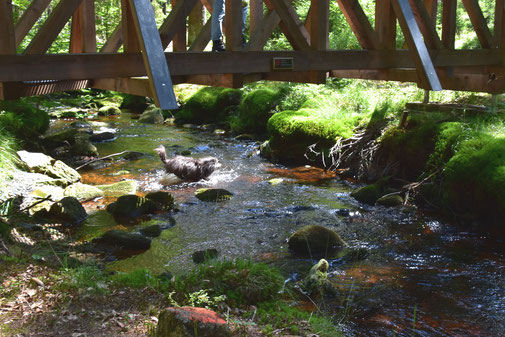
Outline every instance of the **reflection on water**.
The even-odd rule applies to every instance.
[[[255,143],[237,141],[210,133],[162,126],[138,124],[131,121],[126,113],[119,118],[107,120],[96,126],[114,131],[118,137],[115,141],[96,145],[102,156],[127,150],[142,152],[147,155],[135,161],[115,159],[104,168],[83,173],[83,181],[92,184],[112,183],[125,179],[136,179],[141,194],[164,189],[173,193],[178,203],[179,211],[171,215],[160,213],[145,223],[127,227],[118,224],[102,209],[111,199],[88,205],[95,213],[91,215],[78,235],[82,239],[91,239],[110,229],[125,228],[136,231],[142,226],[158,223],[165,229],[160,237],[153,240],[151,249],[139,255],[110,263],[108,269],[128,270],[148,266],[156,272],[167,270],[178,272],[192,269],[191,255],[194,251],[217,247],[223,257],[251,257],[274,262],[291,275],[289,283],[303,278],[313,262],[289,255],[285,240],[297,229],[308,224],[320,224],[338,231],[352,248],[366,249],[367,255],[360,259],[337,258],[330,261],[330,278],[340,292],[339,298],[327,298],[317,305],[329,315],[344,321],[344,331],[350,336],[505,336],[505,262],[503,241],[490,235],[462,232],[455,227],[409,209],[387,209],[360,205],[349,196],[352,186],[335,178],[333,174],[309,167],[291,169],[269,163],[256,156],[248,156],[254,152]],[[223,165],[206,181],[187,183],[165,173],[153,149],[161,144],[165,146],[170,156],[188,149],[195,157],[216,156]],[[223,203],[204,203],[194,197],[194,191],[202,187],[224,188],[235,194],[231,200]],[[281,184],[268,183],[271,178],[284,178]]]

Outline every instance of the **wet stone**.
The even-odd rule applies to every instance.
[[[161,337],[230,337],[231,334],[227,326],[226,321],[219,317],[217,313],[209,309],[192,307],[172,307],[162,310],[159,316],[156,336]]]
[[[199,264],[199,263],[203,263],[216,258],[218,257],[219,253],[216,248],[211,248],[209,249],[197,251],[192,254],[192,258],[193,262]]]

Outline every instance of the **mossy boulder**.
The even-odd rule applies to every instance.
[[[402,196],[398,194],[389,194],[391,195],[386,195],[381,197],[377,199],[376,204],[379,205],[386,207],[398,207],[403,205],[404,204],[404,200]]]
[[[109,197],[115,197],[127,194],[135,194],[137,190],[137,182],[133,180],[125,180],[116,183],[105,185],[97,185],[95,186],[104,192],[104,196]]]
[[[151,244],[151,240],[139,234],[129,232],[121,230],[110,230],[103,235],[99,238],[93,240],[94,243],[96,243],[128,250],[146,250],[150,248]]]
[[[157,108],[152,110],[146,111],[141,115],[138,121],[141,123],[150,124],[163,124],[164,122],[164,118],[162,113],[160,109]]]
[[[318,225],[308,225],[298,230],[289,238],[288,243],[289,248],[294,252],[306,256],[316,256],[334,252],[346,246],[346,244],[336,232],[328,228]]]
[[[193,262],[197,264],[206,262],[207,261],[217,258],[219,254],[218,250],[214,248],[209,248],[209,249],[197,251],[192,254],[192,258]]]
[[[237,117],[232,120],[231,126],[233,131],[238,132],[243,132],[261,134],[265,133],[266,131],[267,122],[273,114],[274,110],[281,100],[283,96],[279,91],[266,88],[252,91],[245,96],[239,106],[237,112]]]
[[[62,179],[68,185],[75,182],[78,182],[81,178],[80,174],[75,170],[64,163],[42,153],[35,153],[24,151],[17,151],[17,153],[20,159],[23,164],[29,172],[40,173],[56,179]]]
[[[141,112],[145,110],[148,106],[149,105],[149,101],[147,97],[127,94],[122,94],[123,100],[121,104],[120,108],[128,109],[135,112]]]
[[[179,125],[190,123],[195,124],[205,124],[224,121],[228,115],[230,111],[234,109],[240,102],[242,94],[240,90],[225,88],[206,87],[201,89],[193,95],[175,115],[175,122]]]
[[[34,142],[38,142],[38,137],[46,132],[49,126],[49,115],[44,111],[37,108],[32,104],[21,101],[4,101],[0,100],[0,127],[19,139],[23,140],[27,143],[30,144]]]
[[[210,202],[218,202],[230,200],[233,197],[233,193],[230,192],[224,189],[202,188],[200,189],[199,189],[195,192],[195,196],[200,200]]]
[[[162,229],[160,225],[159,224],[155,224],[153,225],[147,226],[142,228],[139,230],[144,236],[151,237],[157,237],[161,235]]]
[[[75,128],[69,127],[71,128],[65,128],[54,131],[47,133],[41,137],[41,140],[44,145],[48,147],[56,147],[63,144],[67,143],[72,144],[74,143],[75,136],[79,131]]]
[[[162,191],[157,191],[159,192],[153,192],[149,193],[144,197],[147,199],[155,203],[157,206],[159,210],[169,210],[173,209],[175,203],[175,199],[171,193]]]
[[[82,133],[78,133],[74,138],[75,140],[73,145],[71,146],[70,151],[73,155],[90,156],[98,156],[98,151],[96,147],[89,141],[90,137],[88,134]]]
[[[104,196],[104,192],[96,187],[95,186],[79,183],[74,183],[74,184],[67,186],[63,192],[64,196],[73,197],[80,201],[86,201],[91,200],[95,198]]]
[[[87,216],[87,214],[85,210],[81,204],[76,198],[72,197],[65,197],[58,202],[54,203],[51,207],[48,214],[49,218],[61,223],[74,224],[82,222]]]
[[[108,116],[119,115],[121,112],[120,108],[116,105],[107,105],[100,108],[99,107],[98,114],[100,116]]]
[[[322,259],[310,269],[309,274],[301,283],[302,289],[310,295],[313,295],[325,293],[335,293],[335,288],[331,284],[328,279],[327,273],[329,268],[329,264],[327,260]]]
[[[136,195],[125,195],[118,198],[110,210],[113,216],[118,219],[133,218],[139,217],[144,215],[151,214],[159,210],[157,204],[150,200]]]
[[[371,184],[359,188],[351,192],[351,196],[357,200],[364,203],[371,205],[374,205],[381,196],[381,188],[376,184]]]
[[[89,140],[92,142],[102,142],[114,140],[116,136],[115,133],[111,132],[101,132],[99,133],[94,133],[94,134],[90,136]]]
[[[123,98],[121,94],[117,94],[115,95],[106,97],[98,99],[93,100],[93,101],[99,108],[107,106],[114,106],[119,108],[123,102]]]

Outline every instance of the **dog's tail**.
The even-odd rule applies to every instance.
[[[162,145],[153,150],[157,152],[161,160],[165,165],[167,161],[166,155],[166,151],[164,146]]]

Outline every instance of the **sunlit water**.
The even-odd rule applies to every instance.
[[[147,224],[160,223],[165,229],[160,237],[154,239],[150,250],[128,258],[110,262],[108,268],[123,270],[148,267],[157,272],[165,271],[182,272],[192,269],[191,253],[208,248],[218,248],[221,258],[250,257],[275,263],[284,270],[291,283],[303,278],[314,261],[292,256],[287,248],[286,240],[296,229],[309,224],[319,224],[334,229],[354,248],[365,248],[368,254],[364,260],[330,259],[330,276],[340,293],[337,298],[318,299],[317,304],[320,309],[341,323],[347,336],[505,336],[505,246],[503,240],[484,233],[464,232],[453,226],[408,209],[388,209],[361,205],[348,195],[354,186],[316,168],[288,168],[272,164],[254,154],[256,144],[232,139],[207,132],[171,127],[139,124],[124,114],[120,118],[94,123],[95,130],[107,128],[116,132],[117,139],[112,142],[97,144],[101,156],[128,150],[143,152],[147,155],[136,161],[115,160],[104,168],[83,172],[83,181],[92,184],[111,183],[125,178],[137,180],[140,193],[162,190],[171,191],[177,199],[179,211],[171,214],[159,214],[137,226],[118,224],[102,207],[111,200],[103,200],[86,205],[92,213],[79,232],[80,239],[90,239],[112,228],[121,228],[134,231]],[[216,156],[223,165],[206,182],[186,183],[165,174],[161,162],[153,150],[160,143],[166,147],[169,155],[189,149],[194,157]],[[235,194],[231,200],[220,203],[206,203],[194,198],[194,191],[202,187],[224,188]],[[284,178],[278,186],[268,183],[271,178]],[[126,169],[128,174],[118,176],[113,174]],[[350,216],[339,215],[345,210],[350,210]]]

